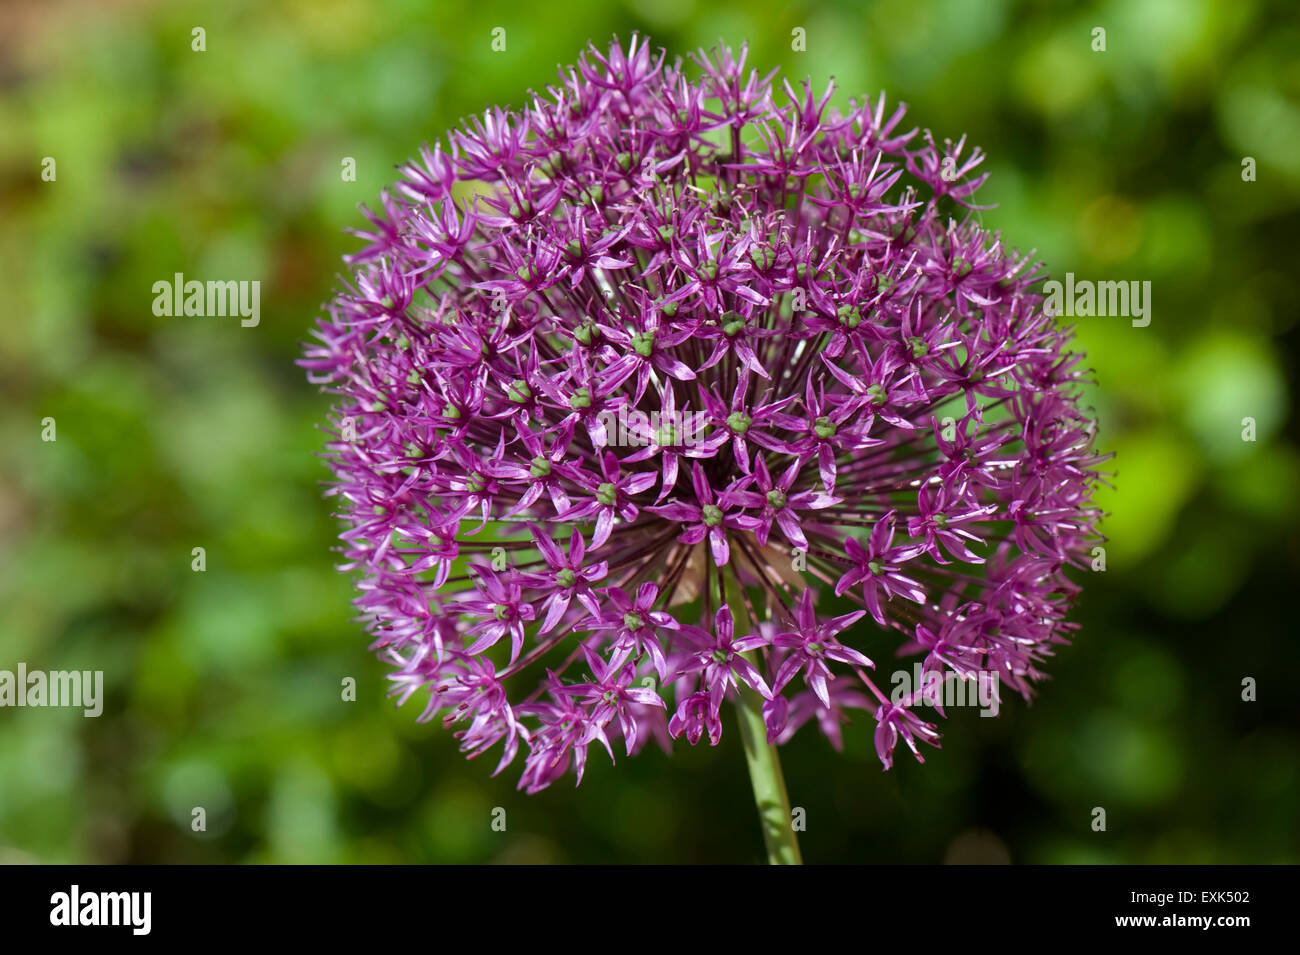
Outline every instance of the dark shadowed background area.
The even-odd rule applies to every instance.
[[[0,279],[7,290],[0,330],[0,668],[103,669],[107,699],[97,720],[68,709],[0,709],[0,862],[755,862],[763,852],[734,723],[721,744],[618,760],[595,753],[581,789],[567,780],[532,798],[515,792],[518,765],[492,780],[490,763],[463,761],[450,734],[393,707],[330,551],[337,528],[321,495],[320,422],[328,404],[293,363],[345,254],[359,243],[343,232],[422,143],[490,104],[520,105],[584,47],[639,29],[675,55],[718,42],[749,42],[752,66],[841,83],[837,101],[882,90],[939,138],[966,135],[989,153],[982,220],[1019,248],[1035,248],[1054,276],[1152,282],[1152,324],[1136,329],[1124,318],[1079,318],[1103,449],[1115,452],[1105,571],[1086,575],[1078,641],[1057,656],[1033,706],[1012,698],[996,720],[953,709],[941,749],[882,773],[865,713],[848,728],[842,755],[809,728],[782,751],[793,804],[806,809],[805,859],[818,862],[1295,862],[1300,858],[1295,606],[1300,564],[1295,356],[1300,169],[1300,24],[1294,2],[1143,0],[1085,3],[955,0],[813,3],[610,0],[538,4],[341,0],[48,3],[0,5]],[[261,323],[154,316],[152,285],[174,275],[261,281]],[[207,832],[191,831],[192,808],[205,807]],[[357,679],[357,702],[341,701],[343,678]],[[206,572],[191,571],[192,548],[206,549]],[[493,807],[506,809],[506,832],[491,830]],[[506,51],[492,52],[493,28],[505,28]],[[1106,832],[1092,830],[1094,807],[1106,809]],[[57,441],[42,441],[43,419],[54,418]],[[1257,680],[1257,701],[1242,700],[1245,679]]]

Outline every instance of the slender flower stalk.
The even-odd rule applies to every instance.
[[[777,746],[767,740],[765,723],[762,712],[762,698],[752,691],[741,689],[736,704],[738,723],[769,863],[775,865],[800,865],[802,860]]]
[[[800,865],[802,861],[789,798],[777,747],[769,738],[762,708],[763,698],[749,687],[740,687],[735,702],[737,720],[769,863],[775,865]],[[740,608],[746,630],[752,625],[744,601],[739,594],[740,584],[734,573],[723,571],[715,580],[720,582],[730,605]]]
[[[581,781],[593,743],[609,755],[722,738],[721,706],[734,701],[772,861],[798,861],[776,748],[812,721],[837,748],[853,711],[873,719],[876,751],[887,769],[900,742],[917,757],[940,740],[921,689],[884,691],[873,661],[917,655],[928,674],[987,675],[1028,698],[1041,664],[1075,629],[1065,616],[1079,587],[1067,577],[1096,539],[1094,426],[1078,405],[1081,358],[1042,306],[1042,270],[969,219],[983,153],[903,127],[903,109],[853,100],[842,114],[821,94],[758,74],[728,48],[673,63],[639,38],[585,54],[521,110],[491,109],[408,163],[358,234],[363,244],[299,363],[336,400],[327,448],[346,571],[359,579],[358,608],[400,700],[423,698],[422,719],[442,718],[471,758],[493,751],[497,773],[521,759],[520,788],[535,793],[571,771]]]

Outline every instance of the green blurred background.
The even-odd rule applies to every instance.
[[[518,105],[591,40],[641,29],[672,53],[749,40],[753,65],[842,84],[838,99],[883,90],[940,138],[967,135],[990,154],[983,221],[1063,275],[1153,282],[1153,322],[1141,329],[1120,318],[1080,319],[1104,450],[1115,451],[1116,490],[1106,490],[1107,569],[1086,579],[1077,644],[1060,652],[1034,705],[1012,699],[997,721],[954,709],[941,751],[883,774],[872,750],[870,717],[855,720],[842,755],[808,729],[782,752],[794,804],[806,808],[805,858],[823,862],[1295,862],[1300,855],[1295,601],[1300,555],[1295,367],[1300,129],[1300,27],[1294,2],[1123,0],[1107,3],[934,0],[821,3],[583,0],[558,4],[215,0],[0,4],[0,278],[7,290],[0,347],[0,668],[104,669],[108,701],[98,720],[71,710],[0,709],[0,860],[65,862],[752,862],[763,852],[733,724],[719,747],[649,752],[613,767],[598,753],[580,790],[568,780],[533,798],[515,792],[518,766],[491,780],[487,762],[465,763],[449,734],[392,705],[330,551],[337,528],[320,496],[323,397],[292,363],[354,240],[342,232],[421,143],[491,103]],[[261,280],[261,323],[154,317],[152,285],[173,276]],[[207,832],[191,832],[191,807],[207,809]],[[491,52],[491,28],[506,27],[507,52]],[[357,679],[358,701],[341,702],[340,680]],[[1258,702],[1241,701],[1243,678],[1258,680]],[[207,549],[207,572],[190,571],[195,546]],[[1093,807],[1107,809],[1107,832],[1091,830]],[[40,440],[44,417],[56,418],[57,442]],[[1257,160],[1257,181],[1242,181],[1242,157]],[[791,51],[793,28],[806,29],[807,52]],[[493,807],[507,810],[506,832],[491,830]],[[1106,52],[1092,51],[1092,28],[1106,28]],[[56,159],[57,180],[41,180],[43,157]],[[1256,419],[1257,441],[1242,441],[1244,417]],[[206,52],[191,50],[193,28],[206,30]],[[356,159],[356,182],[341,177],[344,157]]]

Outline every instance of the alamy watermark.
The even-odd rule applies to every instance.
[[[982,717],[996,717],[1000,709],[999,674],[995,671],[981,670],[971,675],[963,676],[951,671],[923,670],[923,665],[917,662],[912,671],[898,670],[891,675],[891,681],[894,685],[890,699],[895,705],[908,698],[921,705],[950,707],[978,706]]]
[[[1077,317],[1106,317],[1110,316],[1129,317],[1133,327],[1146,327],[1151,321],[1151,281],[1106,281],[1076,280],[1071,272],[1066,274],[1064,284],[1055,280],[1045,282],[1043,288],[1045,298],[1044,309],[1050,316]]]
[[[669,412],[645,412],[620,406],[616,411],[603,412],[598,417],[606,433],[608,447],[643,447],[652,444],[662,447],[692,447],[701,441],[709,418],[706,412],[675,411]]]
[[[73,883],[68,892],[56,892],[51,897],[50,925],[58,927],[88,926],[93,927],[113,926],[130,927],[135,936],[149,935],[151,928],[152,892],[146,891],[97,892],[81,890],[79,885]]]
[[[242,327],[256,327],[260,321],[260,280],[233,281],[211,281],[185,280],[183,273],[175,273],[172,281],[162,280],[155,282],[151,288],[154,294],[153,315],[160,317],[240,317]]]
[[[34,670],[29,672],[25,663],[19,662],[15,671],[0,669],[0,707],[67,707],[82,708],[84,717],[92,718],[100,716],[103,709],[103,670],[70,671],[58,670],[48,671]]]

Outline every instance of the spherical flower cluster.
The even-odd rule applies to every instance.
[[[982,154],[900,128],[904,110],[853,101],[842,116],[812,92],[746,69],[746,52],[699,53],[688,67],[638,41],[586,53],[520,112],[493,108],[408,165],[360,236],[365,243],[300,364],[337,399],[328,446],[348,571],[360,575],[358,606],[402,700],[422,691],[472,757],[501,744],[498,772],[524,751],[521,787],[536,792],[572,768],[580,781],[591,744],[632,753],[651,740],[720,741],[722,704],[739,693],[759,695],[770,742],[781,743],[813,719],[836,745],[852,709],[874,717],[876,750],[887,769],[900,739],[912,752],[939,739],[919,689],[893,694],[866,651],[923,658],[925,673],[997,674],[998,684],[1028,695],[1040,663],[1072,630],[1064,615],[1077,590],[1063,568],[1080,567],[1095,537],[1093,425],[1078,408],[1079,360],[1033,290],[1043,273],[970,220]]]

